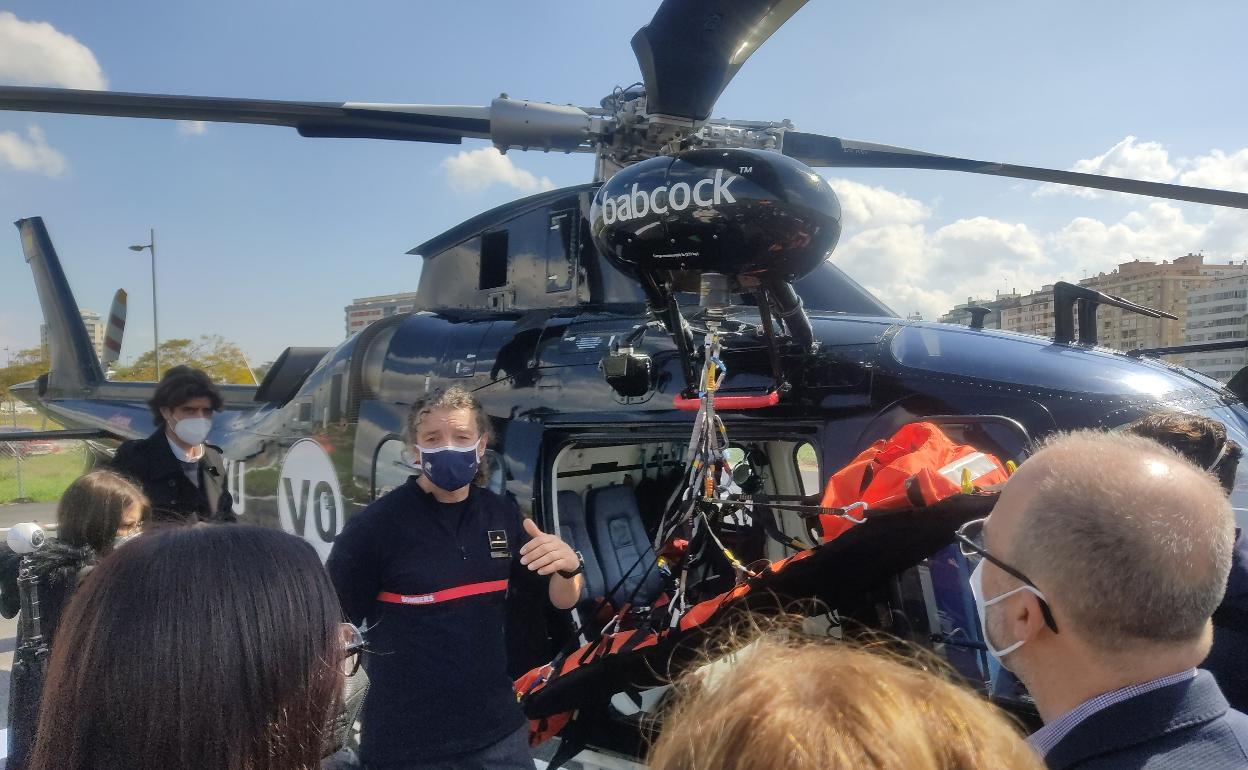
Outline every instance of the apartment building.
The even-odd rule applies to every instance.
[[[411,312],[415,306],[416,292],[358,298],[354,299],[352,304],[345,307],[345,317],[346,335],[349,337],[375,321],[395,314]]]

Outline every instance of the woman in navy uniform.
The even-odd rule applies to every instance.
[[[505,499],[472,483],[489,439],[489,420],[465,389],[454,387],[416,403],[408,416],[407,432],[413,453],[418,454],[422,474],[380,498],[351,519],[335,541],[327,566],[344,610],[351,622],[368,625],[370,689],[362,709],[361,759],[367,768],[390,770],[413,768],[532,768],[527,721],[517,703],[506,665],[503,606],[510,580],[526,575],[547,577],[550,602],[561,610],[572,607],[580,597],[582,563],[577,553],[558,537],[544,533]]]

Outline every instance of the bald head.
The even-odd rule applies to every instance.
[[[1022,466],[1006,487],[992,522],[1005,529],[1007,556],[1044,591],[1051,604],[1092,644],[1108,651],[1141,644],[1175,644],[1202,641],[1209,619],[1225,591],[1234,534],[1233,513],[1218,482],[1174,452],[1146,438],[1120,433],[1081,431],[1053,437]]]

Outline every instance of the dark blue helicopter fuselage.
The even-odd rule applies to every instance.
[[[457,384],[473,392],[493,421],[492,484],[547,529],[556,527],[554,459],[564,447],[688,441],[692,415],[673,406],[686,387],[678,345],[664,327],[654,321],[638,284],[600,257],[588,236],[586,217],[594,187],[587,186],[535,196],[482,215],[416,249],[426,258],[416,305],[426,310],[381,319],[334,348],[280,359],[261,387],[230,386],[209,440],[222,448],[239,519],[283,528],[311,542],[324,557],[347,518],[411,473],[403,452],[405,417],[412,403],[425,394]],[[778,365],[788,388],[774,407],[721,413],[730,440],[803,442],[813,446],[822,478],[905,423],[926,415],[990,415],[1016,420],[1032,438],[1061,430],[1117,426],[1157,409],[1199,412],[1224,421],[1232,438],[1248,446],[1248,412],[1234,394],[1198,373],[1154,359],[1012,333],[902,320],[827,261],[795,284],[811,319],[812,348],[781,340]],[[15,393],[67,427],[97,429],[118,440],[146,435],[154,428],[146,404],[153,384],[103,382],[51,376],[15,389]],[[776,385],[758,308],[738,294],[721,329],[727,371],[719,395],[760,394]],[[654,370],[644,395],[624,397],[605,380],[600,362],[630,334],[636,352],[650,356]],[[68,285],[42,262],[57,262],[45,232],[42,249],[28,250],[46,317],[78,317]],[[521,670],[548,659],[561,631],[539,632],[535,642],[512,639],[513,663]],[[1026,440],[1013,433],[988,430],[982,437],[1004,456],[1021,456]],[[621,751],[637,751],[636,730],[606,731],[593,740]],[[707,321],[691,294],[678,295],[695,330]],[[1248,483],[1240,482],[1233,497],[1243,525]]]

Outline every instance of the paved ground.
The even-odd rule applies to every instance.
[[[0,528],[6,528],[17,523],[33,521],[43,523],[50,523],[56,520],[56,503],[29,503],[27,504],[12,504],[0,505]]]

